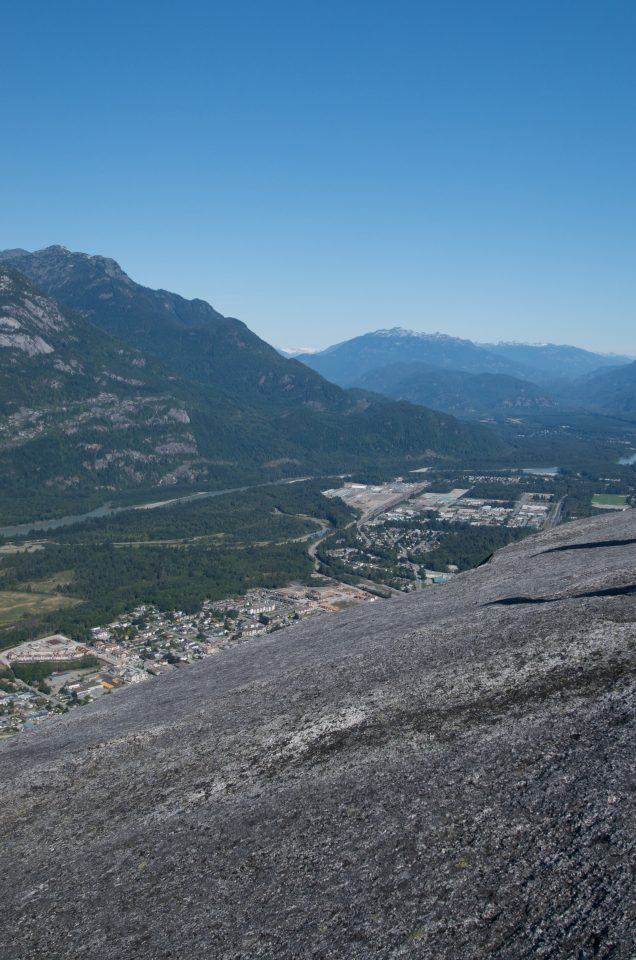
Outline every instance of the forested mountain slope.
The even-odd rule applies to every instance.
[[[41,256],[16,253],[1,268],[6,281],[2,306],[6,330],[0,342],[0,373],[5,405],[4,440],[0,453],[6,467],[0,497],[6,519],[31,519],[57,509],[140,486],[227,485],[310,472],[353,469],[369,464],[415,462],[435,456],[498,456],[505,444],[486,431],[435,412],[358,391],[344,391],[297,362],[283,358],[238,321],[224,319],[203,301],[190,301],[135,285],[113,262],[49,247]],[[65,309],[34,287],[12,268],[26,269],[28,257],[37,283],[68,297]],[[107,395],[135,410],[120,421],[102,410]],[[77,393],[77,402],[89,403],[90,416],[82,414],[80,435],[66,402]],[[180,421],[166,425],[158,437],[156,420],[174,406]],[[48,339],[28,341],[24,337],[40,337],[38,323],[46,325]],[[8,328],[15,321],[21,324],[17,334]]]
[[[632,960],[636,946],[632,869],[634,851],[633,750],[636,715],[636,513],[581,521],[523,541],[447,585],[304,624],[245,643],[200,664],[115,694],[0,745],[2,872],[0,876],[0,910],[7,960],[43,960],[85,954],[107,960],[162,957],[363,960],[416,955],[437,960],[566,960],[597,957]]]
[[[101,489],[105,498],[115,490],[141,483],[158,483],[182,472],[200,453],[187,396],[139,351],[116,341],[67,311],[32,287],[21,275],[0,263],[0,495],[5,515],[19,516],[21,502],[27,512],[47,511],[47,506],[67,495],[80,497]]]
[[[134,282],[113,259],[70,251],[61,246],[52,246],[33,253],[11,252],[11,265],[29,277],[33,283],[107,332],[155,356],[181,376],[210,386],[241,402],[256,402],[260,407],[305,408],[320,412],[346,413],[355,406],[350,397],[299,362],[285,358],[237,319],[224,317],[204,301],[186,299],[164,290],[152,290]]]
[[[69,251],[59,245],[36,252],[12,256],[11,265],[25,274],[38,286],[107,332],[155,356],[181,376],[204,383],[234,398],[291,407],[300,404],[318,410],[335,407],[342,411],[352,406],[346,397],[338,390],[297,362],[286,359],[258,337],[241,321],[223,316],[203,300],[188,300],[164,290],[152,290],[132,281],[113,259]]]
[[[388,365],[369,372],[360,377],[355,385],[363,389],[372,390],[392,398],[407,401],[465,417],[508,415],[553,408],[557,406],[557,402],[548,391],[529,381],[506,375],[486,373],[472,374],[461,371],[447,370],[418,363],[401,363]]]
[[[577,401],[602,411],[614,413],[632,418],[636,418],[636,362],[620,368],[601,372],[580,381],[572,388],[571,396]]]

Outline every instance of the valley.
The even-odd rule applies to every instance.
[[[0,960],[636,960],[636,754],[636,248],[635,3],[258,2],[114,3],[4,4],[0,272]]]
[[[2,729],[14,733],[109,692],[183,667],[305,618],[377,601],[392,603],[403,594],[443,588],[460,573],[478,566],[499,549],[564,522],[632,507],[636,493],[636,422],[622,401],[613,410],[595,402],[604,376],[629,385],[630,357],[604,357],[572,347],[483,344],[394,328],[367,335],[297,360],[283,357],[236,319],[224,317],[209,304],[137,285],[112,259],[53,247],[0,254],[0,348],[4,362],[0,373],[0,651],[23,651],[46,634],[84,645],[97,660],[74,671],[41,662],[32,677],[5,664]],[[586,390],[593,402],[580,403]]]
[[[239,320],[223,316],[202,300],[187,300],[164,290],[151,290],[134,282],[113,260],[53,246],[31,254],[0,253],[0,322],[9,326],[0,343],[4,363],[1,382],[0,513],[18,524],[32,519],[34,503],[44,518],[88,512],[115,496],[153,488],[188,490],[219,489],[309,474],[346,471],[365,465],[397,466],[406,459],[425,463],[435,456],[500,455],[504,449],[500,441],[481,425],[466,425],[450,416],[362,391],[343,390],[295,360],[286,359]],[[39,352],[24,348],[39,337],[45,345]]]
[[[4,646],[5,670],[0,691],[0,732],[7,737],[104,695],[224,652],[259,635],[277,632],[305,618],[328,614],[373,601],[394,603],[398,595],[444,588],[459,572],[479,566],[500,548],[565,521],[628,508],[636,502],[635,480],[569,475],[558,469],[518,468],[484,474],[468,469],[418,468],[410,474],[372,482],[341,477],[336,487],[326,488],[326,478],[276,482],[256,488],[242,488],[119,509],[52,528],[43,540],[15,538],[3,547],[0,583],[9,589],[0,591],[0,652]],[[79,670],[50,660],[31,675],[21,662],[21,672],[12,671],[7,655],[27,658],[32,638],[61,632],[85,644],[95,662]]]

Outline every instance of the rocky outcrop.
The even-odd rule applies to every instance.
[[[52,493],[47,502],[58,504],[57,511],[65,513],[65,501],[58,493],[69,489],[72,496],[92,497],[139,484],[159,483],[162,476],[183,467],[186,452],[188,466],[199,457],[198,441],[190,425],[189,409],[199,408],[189,389],[133,349],[124,346],[35,289],[23,276],[0,261],[0,472],[3,482],[2,508],[6,516],[32,518],[34,500],[42,505],[42,485]],[[94,457],[85,455],[91,448],[100,453]]]
[[[634,661],[636,634],[636,513],[580,521],[503,550],[485,565],[440,588],[307,623],[248,643],[151,684],[114,695],[0,746],[2,869],[0,912],[7,958],[272,958],[396,958],[536,960],[630,960],[636,952],[632,868],[634,848]]]

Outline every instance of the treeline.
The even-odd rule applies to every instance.
[[[462,571],[475,567],[487,560],[495,551],[511,543],[521,540],[529,531],[498,526],[471,526],[470,524],[448,523],[441,522],[434,527],[443,534],[437,547],[427,552],[412,554],[412,560],[423,564],[430,569],[445,571],[449,565],[455,565]]]

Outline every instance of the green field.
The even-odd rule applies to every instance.
[[[0,592],[0,627],[6,627],[19,621],[25,616],[30,617],[45,614],[61,608],[67,608],[75,605],[80,602],[78,599],[56,593],[42,593],[5,590]]]
[[[627,504],[627,498],[625,495],[609,494],[594,494],[592,498],[592,503],[594,504],[610,506],[623,506]]]

